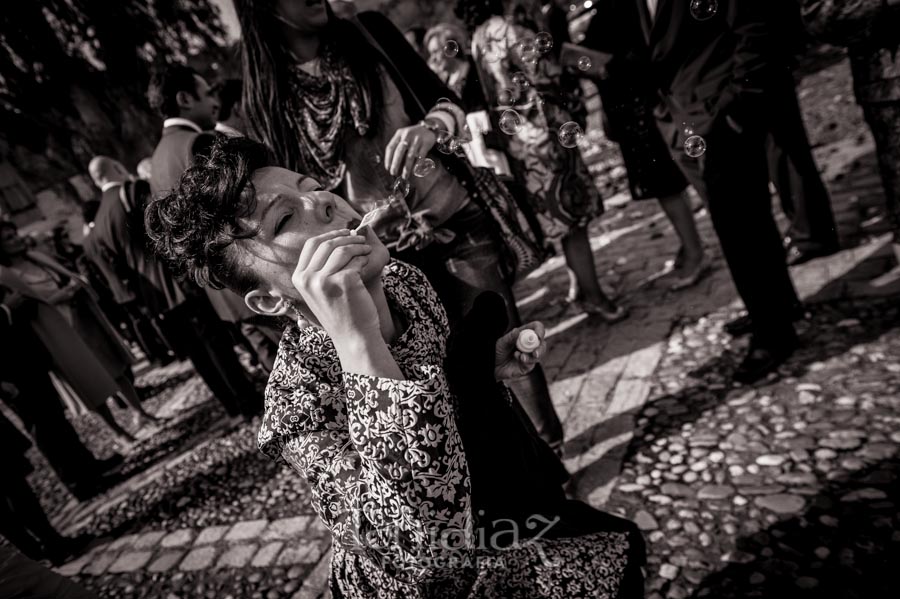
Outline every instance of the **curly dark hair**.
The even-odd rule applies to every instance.
[[[184,173],[176,189],[166,195],[151,200],[145,210],[145,226],[151,249],[169,264],[176,276],[189,277],[200,286],[208,285],[214,288],[228,287],[242,295],[260,283],[242,262],[243,254],[234,241],[254,237],[259,229],[248,230],[239,223],[239,219],[251,215],[256,208],[256,192],[250,180],[254,172],[272,164],[270,153],[264,145],[246,138],[220,138],[216,140],[208,157],[201,157]]]
[[[187,92],[197,98],[197,83],[195,78],[198,74],[195,70],[187,66],[178,64],[169,64],[157,68],[151,78],[147,93],[148,104],[163,118],[177,117],[180,113],[177,101],[177,92]]]

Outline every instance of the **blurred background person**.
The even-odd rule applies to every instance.
[[[893,231],[892,246],[897,265],[892,271],[872,281],[870,290],[890,294],[900,289],[900,33],[900,0],[857,0],[850,2],[839,2],[835,0],[801,0],[803,20],[809,32],[818,39],[848,48],[856,99],[873,134],[880,173],[886,200],[887,216]]]
[[[54,370],[73,391],[86,408],[100,416],[125,445],[137,439],[116,421],[107,402],[117,396],[123,400],[137,426],[156,423],[160,420],[145,410],[134,387],[131,366],[133,358],[97,304],[93,293],[78,274],[66,268],[51,256],[26,248],[13,223],[0,223],[0,284],[38,301],[30,324],[53,359]]]
[[[603,213],[602,199],[577,147],[563,147],[557,137],[560,127],[573,121],[560,88],[561,67],[546,54],[535,62],[523,57],[522,42],[538,33],[515,22],[507,15],[501,0],[459,0],[456,11],[472,33],[472,53],[488,98],[497,116],[498,128],[509,135],[508,152],[514,160],[513,169],[519,169],[534,211],[538,216],[545,238],[561,240],[570,278],[568,300],[576,303],[584,311],[612,323],[625,319],[627,311],[613,302],[600,287],[587,230],[590,221]]]
[[[613,55],[606,65],[597,64],[582,72],[596,84],[601,97],[605,135],[619,145],[627,173],[631,197],[638,201],[656,198],[679,239],[680,245],[672,262],[673,278],[671,289],[676,291],[696,285],[710,271],[711,263],[704,249],[696,224],[687,180],[672,158],[667,145],[658,128],[653,112],[658,100],[654,85],[647,77],[649,58],[639,25],[637,6],[634,0],[618,0],[598,4],[597,11],[586,31],[583,43],[585,47]]]
[[[140,160],[136,168],[136,172],[137,176],[141,179],[149,182],[152,177],[152,157],[146,157]]]
[[[103,490],[105,476],[120,466],[125,459],[117,453],[104,460],[97,460],[85,446],[65,415],[61,399],[48,374],[53,365],[51,356],[32,329],[31,323],[38,308],[39,301],[0,285],[0,331],[3,341],[0,345],[0,381],[5,381],[0,387],[0,398],[20,419],[24,428],[65,487],[80,501],[87,500]]]
[[[285,0],[239,0],[235,3],[243,35],[244,106],[249,135],[271,147],[277,163],[315,179],[326,189],[342,195],[362,214],[384,205],[388,207],[371,225],[396,256],[423,268],[442,299],[452,320],[461,318],[483,290],[495,291],[504,298],[512,327],[521,323],[510,285],[505,276],[496,221],[491,221],[483,206],[508,200],[509,192],[491,172],[471,168],[466,162],[436,149],[438,137],[460,139],[465,135],[465,113],[453,96],[388,19],[375,12],[361,12],[353,22],[337,18],[325,2],[296,3]],[[562,440],[562,426],[552,404],[543,371],[537,368],[512,386],[545,440],[558,447]],[[435,166],[421,176],[414,176],[414,169],[427,157]],[[398,187],[409,194],[394,192]]]
[[[241,103],[242,83],[240,79],[227,79],[217,86],[216,91],[219,99],[220,107],[215,127],[215,131],[230,137],[244,136],[245,126]]]

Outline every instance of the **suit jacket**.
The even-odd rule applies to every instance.
[[[662,99],[677,124],[683,122],[701,135],[707,133],[718,116],[727,114],[743,125],[750,124],[759,112],[756,108],[768,83],[776,54],[772,42],[765,6],[755,1],[739,0],[719,0],[717,13],[709,20],[699,21],[690,14],[690,2],[678,0],[659,0],[655,19],[651,20],[645,0],[629,0],[637,3],[640,26],[648,47],[650,74],[659,90]]]
[[[208,153],[215,139],[215,133],[209,132],[199,133],[188,127],[176,125],[164,128],[161,138],[153,154],[150,187],[154,197],[177,187],[181,177],[191,164],[195,156]],[[217,290],[206,287],[204,291],[219,318],[225,321],[234,322],[253,317],[254,313],[248,308],[242,298],[230,290]]]
[[[199,133],[186,126],[177,125],[164,128],[159,142],[151,158],[151,178],[150,185],[152,193],[155,196],[174,189],[185,171],[190,165],[195,155],[207,152],[214,139],[214,134],[210,132]]]
[[[164,265],[146,250],[142,221],[144,207],[151,193],[147,181],[137,180],[113,187],[103,193],[91,234],[84,241],[85,252],[96,265],[117,297],[137,297],[152,314],[161,314],[185,301],[184,293]]]
[[[900,8],[900,0],[802,0],[802,13],[804,22],[811,34],[829,43],[848,47],[857,99],[862,104],[900,101]]]

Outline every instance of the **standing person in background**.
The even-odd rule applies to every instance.
[[[766,0],[768,21],[773,38],[779,45],[770,92],[773,96],[772,103],[780,108],[768,114],[770,131],[767,140],[770,179],[776,187],[782,209],[790,222],[785,238],[788,265],[797,265],[816,258],[833,254],[840,249],[837,230],[828,193],[822,180],[810,146],[797,94],[793,71],[796,56],[805,48],[806,35],[801,18],[799,0]]]
[[[677,164],[705,200],[738,292],[748,310],[752,338],[747,353],[733,374],[735,381],[750,384],[777,369],[796,349],[798,341],[793,325],[794,310],[799,301],[787,268],[785,250],[772,213],[766,149],[770,112],[782,110],[771,93],[773,74],[773,49],[765,13],[757,3],[738,0],[721,0],[692,8],[692,3],[637,0],[641,32],[649,49],[650,72],[662,102],[655,114]],[[707,8],[707,12],[694,14],[697,8]]]
[[[107,402],[117,396],[122,399],[139,426],[158,423],[159,419],[145,411],[132,381],[131,365],[133,359],[116,332],[98,307],[93,293],[79,275],[67,269],[49,255],[27,250],[13,223],[0,223],[0,284],[37,301],[37,307],[29,323],[53,359],[54,371],[71,386],[75,394],[87,408],[98,415],[118,436],[122,443],[134,442],[136,438],[117,422]]]
[[[534,212],[538,215],[544,236],[561,241],[569,271],[570,284],[568,298],[589,314],[599,316],[611,324],[627,317],[627,311],[607,297],[599,283],[587,231],[590,221],[603,213],[602,199],[577,147],[564,148],[557,138],[558,130],[572,118],[559,91],[561,70],[548,54],[535,63],[523,57],[522,42],[538,34],[506,18],[501,0],[458,0],[456,11],[472,33],[472,52],[493,110],[501,114],[497,120],[500,129],[509,134],[508,152],[520,169]]]
[[[220,110],[220,104],[216,89],[192,69],[182,65],[170,65],[154,74],[148,90],[148,98],[152,107],[164,118],[162,136],[153,154],[151,188],[154,197],[172,189],[196,156],[205,156],[215,137],[214,129]],[[215,313],[222,322],[216,343],[233,346],[236,341],[247,347],[249,353],[256,356],[270,370],[274,352],[267,334],[261,333],[249,340],[241,331],[243,322],[255,316],[237,295],[227,290],[206,289],[205,294]],[[242,367],[227,376],[232,378],[232,385],[239,395],[251,394],[252,385]],[[231,342],[225,339],[232,336]]]
[[[898,265],[894,270],[872,282],[872,291],[879,290],[886,293],[895,293],[900,286],[900,33],[900,0],[802,0],[802,17],[810,33],[821,40],[848,48],[856,98],[873,133],[889,219],[893,230],[892,246]]]
[[[187,295],[161,263],[146,252],[143,215],[145,205],[150,195],[149,183],[143,180],[131,180],[112,158],[96,157],[91,163],[98,183],[115,183],[103,195],[92,235],[96,250],[91,256],[107,280],[127,281],[147,312],[158,322],[161,334],[179,357],[188,357],[198,373],[230,416],[250,419],[258,409],[255,399],[258,395],[243,375],[244,371],[235,356],[230,337],[221,334],[221,325],[204,297],[199,294]]]
[[[326,1],[299,3],[286,0],[240,0],[235,3],[243,35],[244,103],[249,135],[270,147],[279,163],[315,179],[325,189],[342,194],[362,213],[387,205],[371,225],[397,256],[421,266],[437,289],[453,321],[462,317],[483,290],[494,290],[504,298],[512,327],[521,323],[509,283],[504,276],[495,225],[481,206],[508,199],[508,192],[492,173],[476,171],[455,156],[437,151],[438,133],[443,138],[464,136],[464,113],[448,90],[387,18],[373,12],[360,13],[353,22],[335,17]],[[551,401],[543,371],[538,368],[513,384],[514,391],[534,421],[544,439],[558,447],[562,444],[562,427]],[[416,167],[429,158],[434,169],[415,177]]]
[[[31,322],[38,308],[38,301],[0,285],[0,335],[4,341],[0,345],[0,381],[6,381],[15,387],[14,392],[7,393],[5,384],[0,391],[3,400],[22,421],[24,428],[66,488],[80,501],[88,500],[103,489],[103,475],[123,464],[123,457],[117,453],[105,460],[97,460],[84,445],[64,413],[62,402],[47,373],[52,367],[52,359],[31,328]]]
[[[215,126],[215,131],[229,137],[245,136],[245,125],[241,104],[242,82],[238,79],[228,79],[221,83],[216,89],[220,104],[220,108]]]
[[[605,132],[608,138],[619,145],[628,177],[630,193],[634,200],[657,199],[678,237],[680,244],[672,264],[674,278],[670,288],[675,291],[695,286],[710,270],[711,264],[702,243],[687,190],[688,182],[673,159],[656,123],[653,111],[659,100],[652,81],[646,77],[650,59],[640,29],[636,0],[618,0],[599,4],[585,34],[584,46],[614,56],[607,65],[594,65],[584,73],[595,82],[601,97]]]

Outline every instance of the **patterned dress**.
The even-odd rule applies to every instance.
[[[534,38],[534,32],[503,17],[494,16],[479,26],[473,36],[472,53],[494,114],[493,122],[498,123],[505,110],[515,110],[522,121],[517,131],[508,137],[508,152],[521,172],[534,210],[547,238],[563,237],[572,226],[583,227],[604,210],[600,194],[578,149],[563,147],[558,140],[559,128],[573,119],[565,98],[560,94],[562,69],[549,53],[535,63],[523,60],[522,43]],[[527,87],[515,80],[521,73],[527,80]],[[507,90],[518,90],[510,104]]]
[[[598,532],[574,538],[534,539],[500,549],[490,549],[479,535],[478,513],[473,504],[468,462],[457,419],[457,400],[450,391],[444,370],[449,329],[442,305],[421,272],[401,262],[392,262],[386,269],[382,281],[390,305],[403,316],[408,326],[390,349],[406,380],[401,381],[342,372],[335,346],[324,331],[316,327],[286,329],[266,392],[266,410],[258,439],[261,450],[274,459],[288,463],[306,478],[312,489],[314,508],[333,535],[332,590],[336,597],[360,598],[575,597],[615,597],[626,565],[629,543],[624,533]]]

